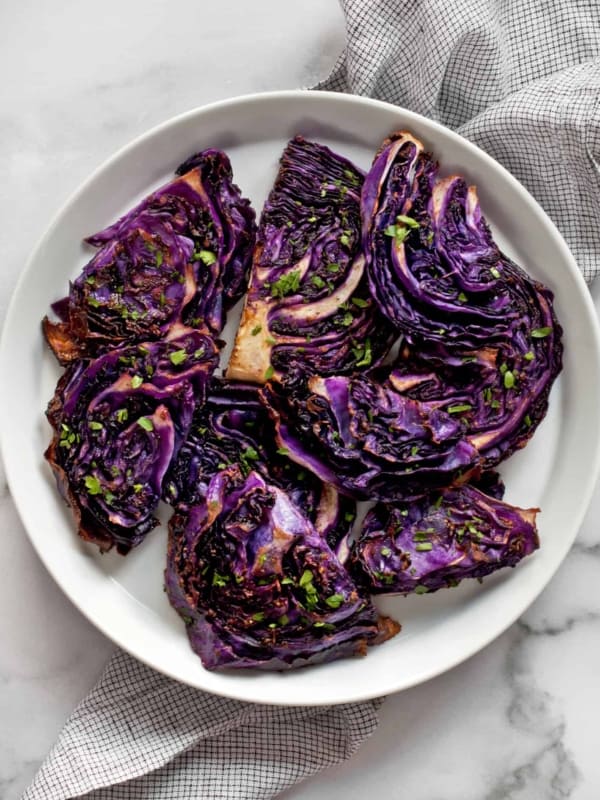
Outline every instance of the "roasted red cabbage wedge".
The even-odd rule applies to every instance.
[[[291,461],[286,450],[277,446],[274,426],[259,397],[259,386],[214,379],[206,403],[198,407],[187,437],[165,480],[164,500],[181,508],[205,501],[210,482],[217,473],[236,464],[244,477],[252,470],[259,472],[264,479],[286,492],[288,497],[308,518],[342,561],[348,556],[348,540],[356,514],[356,505],[350,498],[340,495],[332,485],[324,483],[311,472]]]
[[[138,544],[157,523],[153,513],[161,497],[164,476],[187,435],[196,406],[203,402],[208,382],[218,362],[218,354],[211,336],[191,329],[178,328],[169,339],[115,349],[91,361],[78,361],[65,371],[48,406],[47,417],[54,430],[53,439],[45,454],[54,472],[59,490],[72,511],[81,537],[95,543],[104,551],[114,546],[122,555]]]
[[[368,512],[358,539],[352,549],[348,567],[360,586],[374,594],[390,593],[421,594],[456,585],[465,578],[481,578],[503,567],[512,567],[539,547],[535,520],[538,509],[521,509],[486,495],[472,486],[468,485],[448,490],[412,503],[387,505],[381,502]]]
[[[357,499],[406,500],[417,498],[435,489],[466,480],[479,473],[481,459],[476,447],[466,439],[460,419],[437,407],[439,403],[426,404],[407,396],[404,385],[399,392],[395,383],[403,377],[388,369],[389,377],[383,382],[364,375],[323,377],[313,376],[304,384],[279,386],[269,383],[262,391],[263,400],[275,420],[279,445],[286,448],[291,458],[340,490]]]
[[[560,328],[554,315],[550,290],[527,275],[498,249],[482,213],[475,188],[457,176],[437,178],[437,165],[420,141],[407,132],[398,132],[385,141],[364,183],[361,202],[363,247],[365,252],[370,289],[381,310],[409,342],[443,354],[507,344],[520,356],[534,349],[543,348],[550,370],[560,370]]]
[[[233,181],[230,163],[225,153],[211,149],[194,156],[179,168],[178,177],[153,193],[115,223],[86,241],[101,248],[71,285],[69,296],[53,307],[61,321],[56,323],[44,319],[45,336],[60,362],[65,364],[80,357],[94,355],[112,346],[163,337],[178,322],[219,335],[225,321],[225,313],[245,292],[256,229],[254,212]]]
[[[364,272],[364,258],[360,245],[360,194],[364,174],[350,162],[322,145],[297,137],[285,148],[276,182],[267,200],[261,217],[248,294],[227,373],[229,378],[258,383],[291,375],[345,373],[377,363],[387,352],[393,340],[392,329],[379,313],[369,293]]]
[[[491,467],[526,445],[547,412],[549,393],[558,365],[553,359],[554,351],[547,352],[542,338],[532,338],[530,350],[520,357],[515,348],[503,347],[487,347],[458,356],[439,357],[421,350],[418,354],[407,345],[402,348],[389,379],[397,391],[432,408],[437,408],[444,411],[460,422],[466,440],[478,450],[485,468]]]
[[[191,645],[207,669],[252,668],[283,670],[365,653],[368,646],[380,643],[399,632],[398,624],[378,614],[368,597],[360,593],[349,575],[309,521],[279,488],[269,484],[254,470],[243,479],[237,466],[219,472],[209,483],[205,502],[175,512],[170,524],[166,586],[170,602],[185,621]]]

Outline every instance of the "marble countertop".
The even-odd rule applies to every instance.
[[[336,0],[256,0],[221,0],[216,4],[187,0],[105,0],[101,5],[62,0],[50,3],[22,0],[0,6],[0,62],[4,89],[0,118],[0,216],[4,233],[0,277],[0,318],[4,317],[10,294],[29,251],[58,207],[97,164],[141,132],[178,113],[213,100],[255,91],[311,85],[328,73],[344,43],[343,19]],[[600,673],[600,496],[598,489],[573,549],[546,590],[522,618],[484,651],[441,677],[388,699],[382,710],[380,729],[353,759],[285,793],[288,800],[353,800],[378,791],[389,797],[422,800],[596,800],[600,795],[599,723]],[[45,571],[27,540],[0,470],[0,559],[4,566],[0,594],[0,798],[16,799],[30,780],[74,706],[96,680],[114,647],[75,610]],[[600,286],[593,298],[600,313]]]

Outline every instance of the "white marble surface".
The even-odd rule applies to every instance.
[[[0,2],[0,69],[4,80],[0,113],[0,217],[2,221],[0,313],[3,317],[13,286],[30,248],[58,207],[87,174],[117,148],[151,126],[175,114],[208,101],[253,91],[309,85],[327,73],[343,43],[343,21],[335,0],[255,0],[222,0],[214,5],[200,0],[105,0],[100,4],[73,0]],[[596,800],[600,795],[600,580],[600,494],[598,490],[572,552],[545,592],[517,624],[477,656],[443,676],[388,699],[382,711],[380,729],[354,759],[287,792],[287,800],[356,799],[379,793],[397,800]],[[0,473],[0,560],[3,564],[0,603],[0,799],[18,798],[76,703],[93,684],[113,648],[71,605],[46,573],[29,545]],[[3,375],[3,391],[10,391],[10,381]],[[600,286],[595,303],[600,311]]]

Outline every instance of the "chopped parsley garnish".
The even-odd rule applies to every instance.
[[[311,283],[312,281],[313,285],[320,289],[324,288],[326,284],[324,280],[319,276],[315,275],[311,278]]]
[[[472,409],[472,406],[469,404],[458,404],[447,407],[447,412],[450,414],[460,413],[468,411]]]
[[[264,377],[265,381],[269,380],[273,377],[274,373],[274,369],[272,365],[269,365],[269,366],[265,372]]]
[[[218,587],[222,587],[226,586],[230,579],[229,576],[225,576],[221,575],[216,571],[214,571],[212,579],[212,585]]]
[[[217,258],[215,253],[211,251],[202,249],[201,251],[195,252],[193,258],[197,261],[201,261],[206,266],[210,266],[216,262]]]
[[[301,276],[300,270],[296,270],[281,276],[270,287],[271,296],[275,298],[282,298],[296,292],[299,287]]]
[[[102,423],[95,421],[90,421],[89,423],[89,427],[91,430],[98,431],[103,430],[103,426]]]
[[[187,353],[185,349],[181,349],[170,353],[169,358],[172,364],[176,366],[181,364],[186,361],[187,357]]]
[[[138,388],[142,385],[143,381],[142,377],[138,375],[134,375],[131,380],[131,385],[133,389]]]
[[[262,326],[260,325],[256,325],[251,331],[251,335],[254,336],[258,335],[262,329]]]
[[[147,417],[140,417],[137,422],[143,429],[149,432],[153,430],[154,426],[152,420]]]
[[[513,372],[507,369],[504,374],[503,379],[505,388],[510,389],[514,387],[515,383],[515,378]]]
[[[491,269],[490,267],[490,272],[495,279],[499,279],[501,276],[500,272],[499,271],[496,267],[492,267]]]
[[[353,297],[351,300],[352,304],[358,307],[359,308],[364,308],[368,306],[369,302],[359,297]]]
[[[102,493],[102,488],[99,481],[97,477],[89,475],[84,478],[85,487],[90,495],[98,495]]]
[[[332,609],[337,609],[344,601],[344,596],[340,594],[336,593],[325,599],[325,603]]]
[[[543,328],[532,329],[531,334],[532,338],[544,338],[548,336],[552,331],[552,327],[541,327]]]

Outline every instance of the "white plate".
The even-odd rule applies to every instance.
[[[10,488],[33,545],[51,574],[78,608],[105,634],[139,659],[180,681],[220,694],[250,701],[284,704],[322,704],[346,702],[394,692],[433,677],[473,654],[506,629],[538,595],[568,552],[588,504],[599,468],[600,339],[593,305],[573,259],[555,227],[523,187],[490,157],[457,135],[417,115],[382,102],[330,93],[281,92],[229,100],[184,114],[150,131],[116,154],[84,183],[58,214],[25,268],[8,312],[0,348],[0,373],[4,382],[0,405],[0,433]],[[184,628],[161,589],[167,529],[158,529],[125,559],[114,554],[103,556],[76,536],[71,516],[60,498],[42,454],[51,434],[43,413],[60,371],[41,338],[40,320],[91,256],[81,238],[104,227],[172,174],[173,169],[190,154],[208,146],[224,148],[231,157],[236,180],[259,211],[276,172],[278,158],[288,138],[298,133],[319,139],[366,169],[383,137],[398,128],[409,128],[432,148],[446,173],[458,171],[478,186],[483,209],[506,253],[555,291],[557,312],[565,330],[565,367],[551,394],[550,411],[529,446],[503,465],[508,501],[542,509],[539,519],[541,550],[514,570],[504,570],[481,584],[465,581],[459,588],[424,596],[384,600],[380,605],[403,623],[403,633],[364,657],[285,673],[209,673],[189,648]]]

